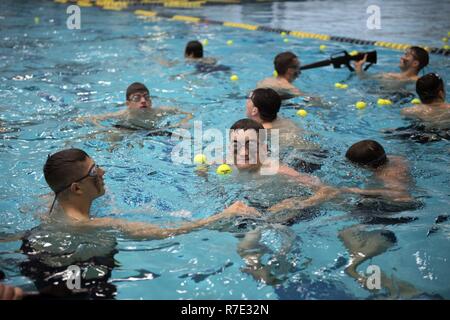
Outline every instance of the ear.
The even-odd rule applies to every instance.
[[[79,184],[77,183],[72,183],[72,185],[70,187],[70,191],[75,194],[80,195],[83,193]]]
[[[128,106],[129,108],[130,102],[128,99],[125,104],[126,104],[127,108]]]
[[[254,118],[255,117],[259,115],[259,111],[257,107],[253,106],[251,110],[251,114]]]
[[[417,68],[418,70],[419,67],[419,63],[420,65],[419,61],[415,60],[412,62],[413,67]]]

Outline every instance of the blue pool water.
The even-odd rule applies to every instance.
[[[135,132],[116,142],[106,141],[100,136],[89,139],[83,138],[98,129],[73,121],[79,116],[117,111],[124,100],[126,86],[138,80],[149,86],[154,106],[176,106],[194,114],[194,119],[203,121],[204,128],[228,129],[237,119],[245,117],[245,96],[259,80],[272,74],[272,59],[279,51],[290,50],[297,53],[304,64],[324,59],[334,50],[374,50],[369,47],[328,42],[328,52],[319,52],[320,41],[291,38],[287,44],[277,34],[231,29],[215,25],[189,24],[161,19],[146,21],[138,18],[130,11],[118,12],[104,11],[95,7],[82,9],[82,26],[80,30],[67,30],[65,7],[48,1],[18,3],[9,0],[1,2],[0,85],[0,122],[5,131],[1,133],[0,148],[2,179],[0,183],[0,234],[23,232],[37,226],[48,205],[48,190],[41,170],[48,154],[70,146],[83,149],[106,169],[107,195],[94,203],[92,215],[114,217],[163,225],[210,216],[241,197],[245,192],[258,194],[257,185],[215,175],[211,168],[208,180],[196,175],[195,166],[173,164],[169,154],[176,143],[165,137],[147,137],[145,132]],[[265,226],[262,241],[273,251],[264,258],[270,260],[289,239],[293,245],[284,257],[289,266],[288,271],[278,271],[286,280],[276,287],[257,282],[242,270],[244,263],[236,251],[238,240],[235,233],[207,229],[163,240],[137,241],[117,236],[116,265],[109,280],[116,288],[116,299],[339,299],[372,298],[371,294],[343,272],[350,255],[337,237],[339,230],[359,222],[345,206],[326,205],[316,211],[312,217],[288,227]],[[394,247],[361,266],[361,271],[371,264],[377,264],[389,275],[413,284],[422,291],[450,299],[449,251],[450,231],[448,222],[441,224],[437,232],[427,237],[427,233],[438,215],[449,214],[450,144],[443,140],[423,145],[410,140],[389,140],[380,130],[409,125],[399,115],[399,107],[406,106],[415,95],[394,96],[375,83],[359,81],[344,69],[323,68],[304,72],[296,83],[303,91],[322,97],[329,107],[307,106],[299,99],[294,99],[280,113],[311,133],[309,139],[330,153],[317,174],[324,182],[339,186],[363,186],[367,174],[344,162],[344,151],[355,141],[368,138],[379,140],[390,154],[404,155],[409,161],[415,181],[413,193],[423,204],[422,208],[398,214],[419,218],[411,223],[377,227],[395,232],[398,241]],[[184,43],[193,39],[209,39],[205,54],[216,57],[240,77],[238,82],[230,82],[230,73],[182,75],[193,71],[194,67],[183,62]],[[34,283],[20,272],[19,265],[28,259],[19,252],[20,242],[0,243],[0,269],[6,273],[6,282],[32,289]],[[396,71],[401,52],[378,49],[379,61],[369,72]],[[444,76],[449,93],[449,58],[433,55],[427,71],[436,71]],[[392,97],[395,102],[393,106],[379,107],[375,102],[380,98]],[[366,109],[357,111],[353,104],[360,99],[369,103]],[[295,116],[299,106],[310,113],[305,119]],[[334,83],[346,81],[348,90],[336,90]],[[157,61],[170,61],[170,68]],[[234,40],[233,46],[226,46],[227,40]],[[40,16],[38,25],[33,19]]]

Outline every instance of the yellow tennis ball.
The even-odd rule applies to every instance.
[[[415,98],[410,102],[413,104],[421,104],[421,100],[419,98]]]
[[[391,105],[392,103],[393,102],[388,99],[384,99],[380,98],[381,99],[378,99],[377,103],[380,105]]]
[[[282,40],[286,43],[290,42],[289,41],[289,39],[285,38]]]
[[[287,35],[287,33],[283,31],[284,32],[282,32],[279,34],[283,37],[286,37]]]
[[[230,46],[233,45],[233,40],[229,40],[225,43],[228,43],[226,44]]]
[[[348,85],[346,84],[339,83],[335,83],[335,87],[341,89],[347,89],[348,87]]]
[[[355,105],[357,109],[363,109],[368,105],[363,101],[358,101]]]
[[[327,46],[325,45],[320,45],[319,48],[320,51],[325,51],[327,48]]]
[[[206,156],[203,154],[197,154],[194,158],[194,163],[201,164],[205,164],[207,160]]]
[[[208,39],[204,39],[203,41],[202,39],[202,43],[204,46],[208,45],[209,41],[208,43]]]
[[[231,81],[235,81],[239,80],[238,76],[236,75],[232,75],[230,78]]]
[[[450,50],[450,45],[444,45],[443,48],[444,49],[446,50]]]
[[[216,173],[220,175],[226,175],[232,173],[232,169],[229,165],[225,164],[221,164],[216,170]]]
[[[349,55],[351,56],[355,56],[359,54],[360,53],[356,50],[354,50],[350,52]]]
[[[448,38],[447,37],[443,37],[442,40],[444,42],[448,42]]]
[[[296,114],[299,116],[304,117],[306,117],[308,113],[306,110],[302,109],[301,109],[299,110],[298,110]]]

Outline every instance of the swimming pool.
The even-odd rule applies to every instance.
[[[223,130],[245,115],[245,96],[259,80],[272,74],[272,59],[279,52],[289,50],[298,53],[303,63],[326,59],[333,50],[370,50],[374,48],[328,42],[328,52],[319,52],[320,40],[290,38],[286,44],[278,34],[231,29],[216,25],[190,24],[162,19],[144,21],[131,12],[106,12],[94,7],[82,9],[82,26],[80,30],[67,30],[65,7],[46,1],[17,3],[9,0],[2,3],[0,62],[1,124],[6,130],[1,135],[0,154],[3,179],[0,185],[0,233],[14,233],[28,230],[36,226],[47,202],[39,196],[49,192],[42,174],[42,166],[48,154],[69,146],[82,148],[106,169],[107,196],[96,201],[92,212],[97,216],[114,216],[126,219],[162,224],[209,216],[241,197],[242,188],[252,191],[255,186],[232,178],[216,176],[212,168],[207,181],[195,173],[195,166],[174,165],[169,158],[174,142],[165,137],[147,137],[145,132],[134,132],[115,144],[100,138],[83,139],[96,128],[72,121],[77,116],[116,111],[123,101],[126,87],[136,80],[148,85],[155,106],[171,105],[193,113],[195,120],[202,120],[204,128],[213,127]],[[360,82],[343,69],[322,68],[303,72],[296,84],[306,92],[321,96],[329,104],[329,108],[309,106],[296,98],[280,112],[313,134],[308,138],[321,145],[329,154],[316,174],[330,184],[341,186],[362,186],[367,174],[344,162],[344,153],[350,144],[368,137],[380,141],[389,153],[402,155],[409,159],[416,185],[412,193],[424,203],[421,209],[401,212],[399,216],[419,217],[411,223],[376,227],[393,231],[397,238],[397,245],[363,265],[376,264],[388,274],[409,282],[427,293],[450,298],[449,253],[450,232],[448,222],[440,225],[438,232],[426,237],[437,215],[449,214],[449,143],[443,140],[421,145],[413,141],[388,139],[380,130],[408,125],[399,115],[399,107],[407,105],[413,96],[387,94],[374,83]],[[286,279],[280,286],[265,285],[240,270],[245,264],[235,250],[239,240],[234,233],[206,229],[164,240],[138,241],[117,237],[116,263],[109,280],[116,288],[116,299],[349,299],[374,297],[343,272],[349,254],[337,237],[338,231],[357,222],[346,209],[333,206],[323,206],[310,218],[288,227],[266,227],[263,242],[275,253],[287,238],[293,240],[293,246],[285,257],[290,268],[282,273]],[[179,76],[194,69],[183,62],[183,46],[190,39],[208,39],[206,54],[216,57],[239,76],[239,81],[230,82],[230,72]],[[20,272],[19,265],[28,258],[18,252],[20,242],[0,243],[0,270],[5,271],[7,283],[33,288],[32,281]],[[379,62],[370,72],[396,71],[400,52],[378,49]],[[448,58],[433,55],[428,70],[447,76],[450,66]],[[394,97],[394,106],[378,107],[375,102],[379,98]],[[360,99],[369,103],[365,110],[356,110],[353,104]],[[294,115],[300,106],[310,113],[304,119]],[[335,82],[347,82],[348,90],[335,89]],[[171,68],[160,64],[157,60],[171,60]],[[450,88],[449,80],[445,78],[447,93]],[[227,40],[233,40],[233,46],[226,45]]]

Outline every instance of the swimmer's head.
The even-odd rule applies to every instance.
[[[202,44],[198,41],[191,41],[186,45],[185,52],[185,58],[197,59],[202,58],[203,58],[203,48]]]
[[[416,91],[419,96],[422,103],[427,104],[429,103],[445,101],[445,89],[443,80],[438,74],[434,73],[430,73],[423,76],[417,80],[416,85]]]
[[[233,124],[230,129],[230,151],[232,154],[234,163],[239,170],[243,170],[252,171],[257,170],[261,167],[263,159],[266,155],[267,151],[267,146],[264,142],[266,136],[264,127],[259,123],[251,119],[241,119]]]
[[[294,53],[290,52],[284,52],[277,55],[274,60],[274,67],[278,74],[278,76],[282,77],[286,79],[290,82],[294,81],[300,74],[300,62],[298,58]]]
[[[414,70],[417,75],[421,69],[428,65],[429,61],[429,57],[428,53],[424,48],[413,46],[405,51],[404,55],[400,58],[400,62],[399,66],[402,71]]]
[[[101,196],[105,193],[103,177],[105,171],[96,165],[92,159],[82,150],[78,149],[67,149],[58,152],[48,157],[43,169],[45,180],[54,193],[57,198],[61,201],[75,202],[79,203],[84,201],[89,203],[96,198]]]
[[[129,109],[140,109],[151,108],[152,104],[148,88],[143,84],[138,82],[134,82],[127,88],[126,95],[126,104]]]
[[[362,140],[352,145],[347,151],[345,157],[354,163],[362,166],[366,166],[374,169],[380,166],[385,164],[388,160],[384,149],[379,143],[373,140]]]
[[[281,104],[281,100],[280,96],[277,92],[272,89],[268,88],[260,88],[254,90],[250,95],[246,103],[246,113],[248,117],[256,121],[261,122],[271,122],[275,120],[280,109]]]

